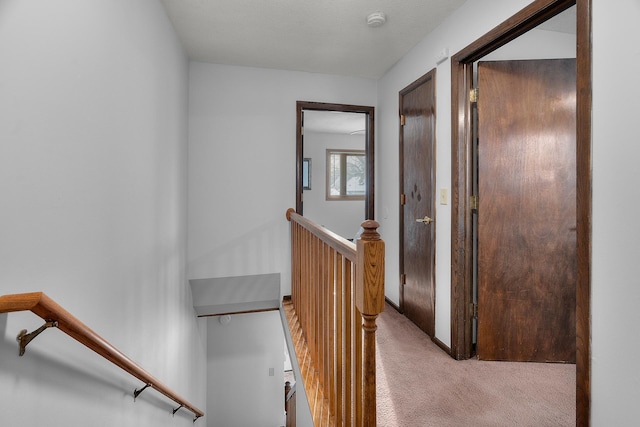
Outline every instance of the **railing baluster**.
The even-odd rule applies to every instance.
[[[353,292],[352,269],[351,261],[345,259],[345,293],[344,297],[345,319],[345,362],[346,382],[345,386],[346,394],[346,418],[347,426],[354,426],[354,404],[355,402],[353,390],[354,380],[353,375],[354,371],[353,356],[353,309],[352,296]]]
[[[336,305],[336,295],[335,291],[336,287],[335,269],[336,255],[335,251],[332,247],[327,247],[327,269],[328,267],[327,279],[328,317],[327,321],[328,341],[328,345],[326,359],[328,363],[326,376],[327,380],[328,396],[330,411],[335,420],[337,416],[336,384],[334,374],[336,370],[335,357],[336,359],[335,344],[335,337],[336,333],[335,329]]]
[[[292,222],[292,308],[285,310],[291,326],[301,336],[296,345],[306,343],[296,356],[304,359],[300,364],[315,425],[367,427],[376,426],[375,371],[375,342],[376,318],[384,307],[384,244],[376,231],[378,224],[373,221],[365,221],[362,225],[365,230],[355,245],[289,210],[286,217]]]
[[[318,354],[320,373],[320,383],[325,399],[325,403],[328,403],[327,388],[327,362],[326,358],[327,354],[327,312],[328,310],[327,301],[326,252],[327,246],[323,243],[321,246],[321,250],[319,256],[321,266],[319,271],[320,283],[319,291],[320,297],[320,306],[318,323],[320,330],[320,338],[319,342],[320,346]]]
[[[336,331],[335,340],[336,345],[335,350],[335,357],[336,365],[334,373],[334,378],[336,386],[336,407],[335,412],[338,419],[345,420],[344,403],[344,383],[343,379],[344,367],[343,359],[344,355],[343,334],[343,297],[344,293],[343,268],[344,257],[337,251],[335,264],[336,266],[335,274],[336,280],[335,291],[336,295],[335,318]]]
[[[362,335],[362,317],[360,311],[356,308],[354,311],[354,332],[355,376],[354,383],[357,385],[354,387],[355,395],[355,402],[358,402],[355,406],[355,425],[360,426],[371,424],[364,424],[363,411],[363,406],[365,405],[363,391],[363,358]]]

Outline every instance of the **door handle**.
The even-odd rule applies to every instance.
[[[421,218],[417,219],[416,218],[416,222],[420,222],[424,224],[429,224],[434,221],[433,220],[433,219],[427,216],[424,216],[426,217],[419,219]]]

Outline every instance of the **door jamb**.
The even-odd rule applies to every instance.
[[[470,197],[472,193],[471,113],[468,95],[472,87],[473,63],[555,15],[577,4],[577,47],[576,51],[577,71],[576,141],[577,147],[577,269],[576,298],[576,425],[588,426],[590,422],[590,387],[591,365],[590,349],[591,249],[591,119],[592,91],[591,0],[537,0],[532,3],[451,57],[452,123],[452,211],[451,294],[451,355],[457,359],[466,359],[471,356],[472,344],[472,222]]]
[[[303,200],[302,196],[303,192],[302,178],[303,162],[303,110],[335,111],[342,112],[363,113],[367,115],[365,135],[366,174],[365,217],[363,220],[374,219],[375,164],[374,141],[374,118],[375,108],[371,106],[366,106],[300,101],[296,101],[296,213],[303,215]]]

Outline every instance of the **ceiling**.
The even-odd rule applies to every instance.
[[[213,63],[370,78],[379,78],[412,48],[467,0],[161,0],[190,60]],[[385,12],[387,18],[386,23],[378,27],[368,27],[367,15],[379,11]]]
[[[467,0],[161,0],[190,60],[212,63],[370,78],[379,78],[453,12]],[[350,133],[364,129],[364,114],[337,114],[333,112],[305,111],[305,130],[320,132]],[[538,27],[547,30],[575,33],[575,6],[564,13]],[[380,11],[386,13],[387,23],[378,27],[368,27],[367,15]]]

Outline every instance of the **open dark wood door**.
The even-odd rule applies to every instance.
[[[400,307],[404,314],[424,331],[433,338],[435,331],[435,208],[434,202],[435,166],[434,150],[435,142],[435,70],[433,70],[400,92],[400,110],[401,118],[400,141],[401,206],[400,211],[400,264],[401,272]]]
[[[478,281],[478,327],[477,350],[480,359],[490,360],[575,362],[576,328],[575,312],[576,300],[576,65],[573,59],[481,62],[478,66]]]

